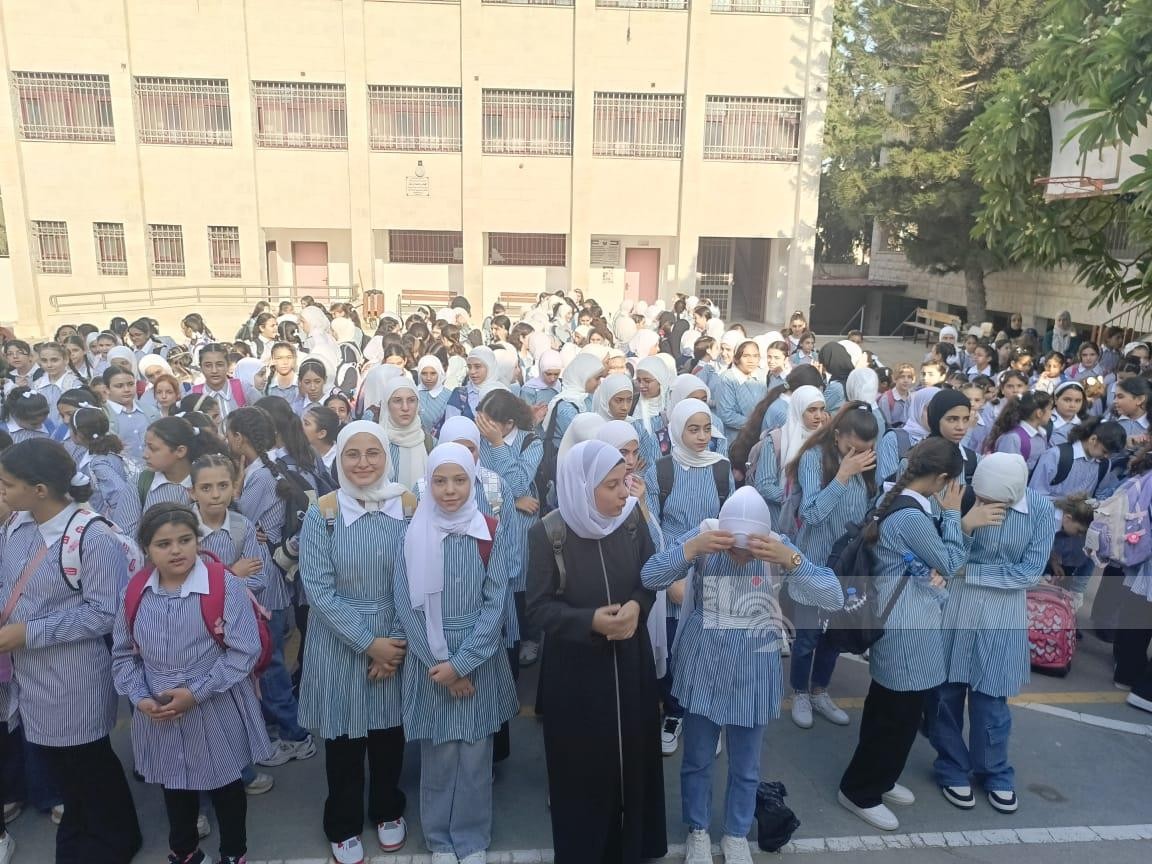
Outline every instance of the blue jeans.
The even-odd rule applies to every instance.
[[[684,710],[672,693],[673,681],[673,669],[671,651],[679,621],[673,618],[666,618],[666,624],[669,652],[666,674],[658,680],[658,684],[665,717],[674,718],[683,718]]]
[[[724,835],[746,838],[755,819],[756,794],[760,776],[760,765],[764,726],[748,727],[729,725],[723,728],[727,734],[728,779],[725,798]],[[686,713],[684,720],[681,776],[683,819],[691,830],[708,830],[711,820],[712,767],[716,759],[716,747],[721,727],[701,715]]]
[[[1011,714],[1006,698],[989,696],[970,689],[966,684],[946,683],[928,694],[925,706],[928,736],[938,755],[934,763],[936,780],[940,786],[973,786],[990,791],[1014,791],[1014,771],[1008,760],[1008,745],[1012,723]],[[964,700],[967,699],[970,728],[967,746],[964,739]]]
[[[420,815],[427,848],[434,853],[453,853],[460,859],[487,849],[491,841],[492,805],[492,735],[475,742],[453,741],[436,744],[429,740],[420,740]]]
[[[265,720],[278,726],[280,738],[289,741],[303,741],[309,733],[299,726],[297,700],[293,693],[291,678],[286,668],[284,658],[284,646],[289,624],[286,610],[276,610],[271,613],[271,619],[268,623],[273,645],[272,655],[268,666],[260,679],[261,702]]]
[[[819,619],[819,609],[796,602],[793,614],[793,621],[795,628],[795,640],[791,648],[790,685],[794,691],[806,693],[814,689],[826,689],[832,676],[839,654],[827,647],[817,626]]]

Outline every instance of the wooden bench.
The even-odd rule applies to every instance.
[[[539,295],[533,292],[504,292],[499,295],[498,302],[503,305],[510,319],[514,320],[525,313],[537,303]]]
[[[452,296],[448,290],[417,290],[402,290],[398,296],[397,305],[397,312],[403,317],[418,306],[425,305],[432,307],[434,313],[440,309],[448,306]]]
[[[923,308],[917,308],[912,316],[903,322],[902,326],[911,330],[914,344],[922,332],[925,336],[927,346],[931,345],[938,337],[940,329],[945,326],[952,326],[959,330],[961,322],[959,317],[948,313],[939,312]],[[902,334],[903,339],[907,334]]]

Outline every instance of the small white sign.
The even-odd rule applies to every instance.
[[[430,197],[430,183],[428,177],[418,176],[406,176],[406,195],[409,197]]]

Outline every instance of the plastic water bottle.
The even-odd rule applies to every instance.
[[[942,608],[949,596],[947,588],[932,585],[933,575],[932,569],[922,562],[911,553],[905,553],[903,557],[906,567],[911,579],[921,586],[929,590],[937,600]]]
[[[862,605],[864,601],[858,594],[856,588],[850,587],[845,590],[845,599],[843,609],[847,612],[853,612]]]

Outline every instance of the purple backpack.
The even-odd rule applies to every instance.
[[[1127,567],[1138,567],[1152,558],[1152,524],[1149,509],[1152,504],[1152,480],[1144,475],[1127,479],[1113,495],[1097,507],[1094,518],[1085,536],[1085,550],[1099,563]]]
[[[1031,452],[1031,444],[1029,435],[1021,426],[1017,426],[1012,430],[1016,435],[1020,442],[1020,454],[1024,459],[1026,463],[1029,460]]]

